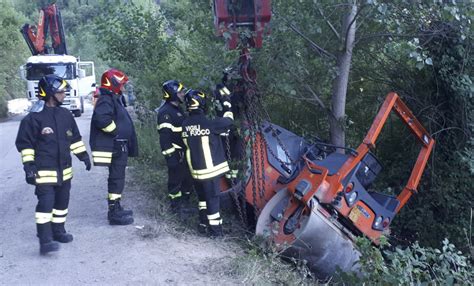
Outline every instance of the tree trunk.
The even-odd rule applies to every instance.
[[[352,50],[355,42],[356,24],[355,18],[357,13],[357,5],[356,1],[351,1],[350,9],[343,20],[343,27],[341,35],[343,35],[342,41],[344,41],[344,47],[342,52],[337,55],[337,76],[334,81],[331,102],[332,111],[333,115],[330,120],[330,135],[332,144],[340,146],[345,146],[345,132],[344,128],[345,124],[345,108],[347,91],[352,57]],[[339,149],[338,152],[342,153],[345,150]]]

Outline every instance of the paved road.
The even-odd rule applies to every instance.
[[[83,164],[73,156],[74,177],[72,182],[71,199],[66,227],[74,236],[74,241],[69,244],[62,244],[59,252],[46,256],[40,256],[35,226],[34,211],[37,200],[34,194],[34,187],[25,183],[20,156],[13,144],[22,116],[0,123],[0,230],[0,285],[13,285],[64,284],[68,285],[101,284],[161,284],[176,285],[233,284],[237,281],[219,274],[215,267],[205,265],[209,261],[219,265],[229,260],[228,245],[192,235],[182,235],[176,237],[166,232],[166,224],[149,217],[149,211],[153,208],[145,192],[141,191],[139,187],[128,186],[129,189],[138,189],[125,194],[124,204],[135,210],[135,224],[127,226],[109,226],[106,219],[106,180],[107,174],[105,168],[93,167],[91,172],[86,172]],[[83,116],[76,119],[84,141],[87,146],[91,111],[90,105]],[[143,238],[139,229],[142,225],[156,233],[151,238]]]

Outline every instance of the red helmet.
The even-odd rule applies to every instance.
[[[128,81],[128,77],[121,71],[112,68],[103,73],[101,80],[101,87],[109,90],[117,94],[121,94],[121,87],[127,83]]]

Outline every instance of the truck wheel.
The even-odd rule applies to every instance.
[[[73,113],[74,117],[80,117],[81,115],[81,110],[75,110],[71,113]]]

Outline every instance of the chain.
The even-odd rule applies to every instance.
[[[240,201],[242,190],[242,185],[236,195],[233,190],[230,193],[235,205],[236,205],[241,222],[245,225],[247,225],[246,217],[242,214],[246,213],[246,209],[242,211],[242,207]],[[229,135],[225,137],[226,149],[227,157],[230,161],[231,157],[230,136],[230,132]],[[231,177],[230,182],[231,180],[231,187],[234,191],[235,185],[235,181],[236,180]],[[243,206],[244,206],[245,209],[245,203]],[[233,171],[232,168],[231,171]]]
[[[297,163],[299,159],[292,159],[287,147],[283,143],[273,127],[270,125],[272,135],[276,138],[278,146],[280,146],[288,160],[284,161],[277,156],[271,148],[265,138],[262,128],[262,124],[264,120],[268,121],[270,117],[262,102],[256,80],[255,70],[250,67],[250,56],[248,50],[244,49],[241,53],[239,62],[242,79],[240,85],[244,94],[244,104],[242,113],[245,119],[246,127],[248,132],[246,141],[244,139],[241,146],[245,152],[245,159],[250,161],[250,182],[252,190],[252,201],[256,222],[257,220],[257,214],[260,210],[257,204],[257,195],[261,201],[265,196],[265,157],[264,159],[265,150],[282,165],[288,166]],[[240,204],[235,197],[233,197],[238,209],[240,218],[244,223],[244,218]],[[242,196],[244,208],[246,203],[245,185],[238,193]],[[230,148],[228,138],[226,143],[230,159]],[[257,147],[257,134],[260,134],[260,140]]]

